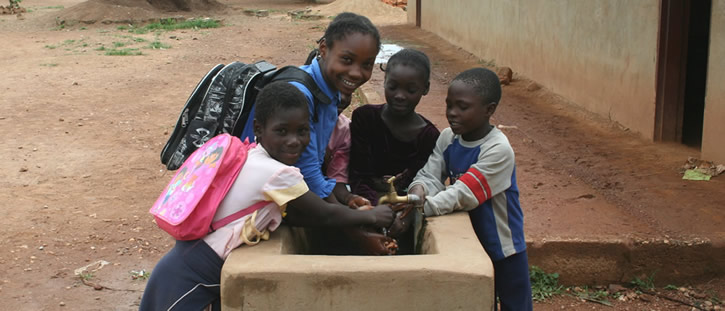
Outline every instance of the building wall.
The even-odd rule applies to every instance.
[[[710,44],[708,62],[707,81],[703,130],[702,151],[702,158],[720,163],[725,163],[725,60],[720,56],[725,55],[725,0],[713,0],[710,34]]]
[[[655,108],[657,43],[659,22],[659,0],[630,1],[626,0],[562,0],[540,1],[514,0],[469,0],[465,1],[423,0],[420,8],[415,7],[415,1],[410,0],[408,21],[415,24],[415,10],[421,9],[422,28],[438,35],[487,61],[494,61],[497,66],[508,66],[589,110],[609,118],[649,138],[653,137]]]

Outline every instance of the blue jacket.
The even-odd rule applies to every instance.
[[[310,143],[297,162],[294,166],[299,168],[310,190],[322,198],[330,196],[336,183],[335,179],[327,178],[323,173],[321,168],[323,163],[327,145],[337,121],[337,106],[340,101],[339,92],[331,90],[323,78],[318,61],[315,58],[310,65],[301,66],[300,68],[311,75],[313,79],[322,92],[331,99],[331,104],[326,105],[314,102],[312,94],[303,84],[296,82],[289,82],[301,90],[307,99],[310,116],[311,131],[310,132]],[[244,131],[241,135],[242,140],[249,138],[251,142],[254,140],[252,122],[254,118],[250,117],[245,125]],[[254,116],[254,105],[250,114]]]

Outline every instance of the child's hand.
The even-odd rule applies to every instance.
[[[360,242],[361,243],[360,247],[367,253],[373,255],[393,255],[397,250],[398,246],[396,241],[392,238],[388,237],[376,232],[372,232],[366,231]]]
[[[364,206],[370,206],[371,202],[365,198],[361,196],[357,195],[351,195],[347,203],[348,206],[353,209],[359,209]],[[373,207],[371,207],[367,209],[371,209]]]
[[[391,225],[393,221],[395,216],[393,211],[391,207],[387,205],[379,205],[371,209],[375,217],[373,226],[380,228],[386,228]]]

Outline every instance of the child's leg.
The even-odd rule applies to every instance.
[[[223,261],[206,243],[201,240],[195,241],[177,241],[173,249],[161,259],[153,270],[143,295],[139,310],[202,310],[208,306],[213,304],[213,310],[220,310],[220,280]]]
[[[495,274],[495,287],[496,295],[500,301],[502,311],[509,310],[532,310],[533,308],[530,280],[528,266],[527,253],[525,252],[513,255],[497,262],[493,262]]]

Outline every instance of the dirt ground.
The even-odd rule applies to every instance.
[[[264,59],[278,65],[301,64],[329,21],[291,19],[285,12],[308,7],[303,1],[259,0],[222,1],[228,8],[204,14],[223,21],[223,28],[135,34],[119,28],[120,23],[61,23],[80,0],[25,0],[21,4],[30,11],[21,15],[0,15],[0,41],[5,46],[0,54],[0,123],[2,136],[0,198],[4,203],[0,220],[0,298],[6,310],[136,310],[145,284],[144,276],[174,242],[154,225],[147,211],[172,175],[159,163],[159,153],[168,138],[183,103],[200,78],[215,64]],[[684,146],[647,143],[610,121],[591,116],[545,90],[529,91],[529,81],[515,75],[515,82],[504,88],[504,98],[494,121],[504,126],[517,153],[519,181],[526,218],[527,239],[536,240],[550,237],[617,236],[648,237],[655,234],[679,242],[701,237],[723,237],[723,177],[704,183],[683,183],[677,170],[688,156],[699,156],[699,151]],[[385,41],[422,49],[433,59],[433,88],[418,110],[441,128],[446,126],[442,107],[446,84],[458,72],[482,61],[419,29],[399,25],[405,18],[374,6],[354,8],[369,11],[374,22],[379,25]],[[643,295],[615,303],[615,310],[690,310],[688,306],[659,297]],[[716,297],[725,298],[725,283],[719,278],[692,284],[692,291],[675,291],[676,297],[698,296],[700,302]],[[564,296],[535,305],[537,310],[610,308],[599,304]],[[131,12],[123,7],[108,8],[85,4],[84,12],[106,11],[105,20],[123,20],[129,16],[169,17],[181,13]],[[104,52],[114,47],[137,48],[143,55],[110,57]],[[269,17],[244,16],[243,9],[269,9]],[[333,2],[330,6],[318,5],[315,9],[331,15],[330,9],[352,9]],[[368,87],[380,89],[383,74],[377,69]],[[662,201],[678,208],[657,210]],[[158,40],[162,49],[145,47]],[[591,222],[592,212],[597,211],[598,222]],[[79,276],[75,270],[87,266]]]

